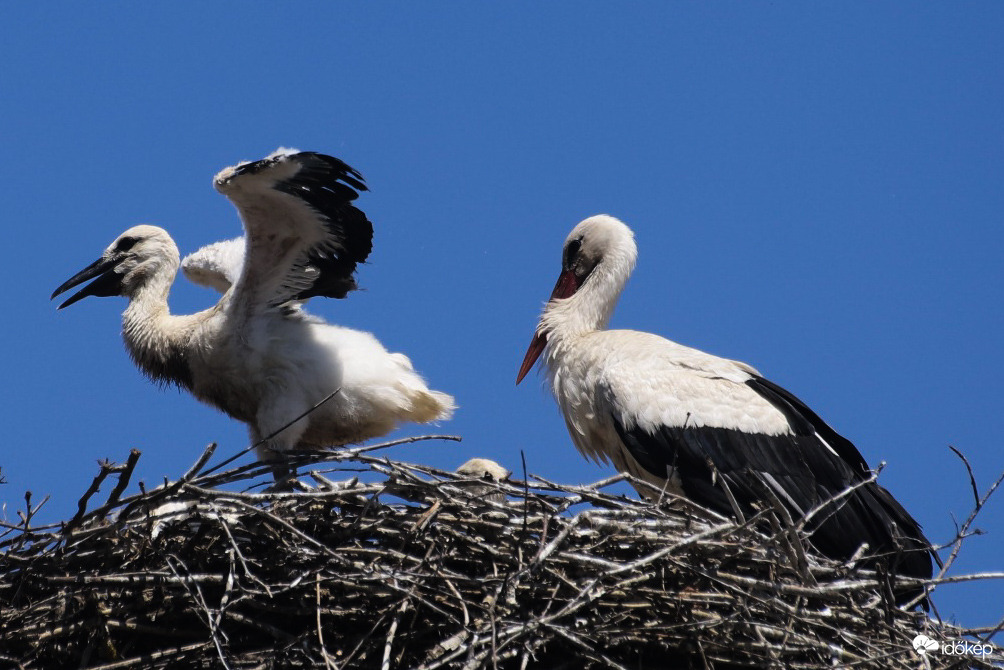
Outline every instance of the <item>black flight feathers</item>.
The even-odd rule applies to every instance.
[[[301,168],[291,177],[273,185],[276,190],[299,198],[316,211],[323,221],[332,241],[331,246],[311,248],[304,260],[294,268],[299,276],[312,276],[313,280],[308,287],[302,287],[291,299],[304,300],[316,296],[344,298],[348,292],[357,288],[353,275],[357,264],[365,262],[372,249],[373,226],[364,213],[352,204],[361,191],[368,190],[360,173],[335,157],[313,152],[301,152],[296,154],[275,156],[236,167],[234,176],[258,172],[284,161],[296,162]]]
[[[667,477],[670,467],[676,473],[687,497],[729,517],[734,510],[722,484],[726,485],[745,516],[751,516],[768,505],[772,498],[780,499],[796,522],[816,507],[870,476],[866,462],[852,443],[838,434],[792,394],[763,378],[754,377],[745,383],[784,414],[794,434],[768,435],[715,427],[660,426],[654,434],[635,426],[624,426],[615,415],[614,424],[623,444],[641,466],[658,477]],[[824,555],[841,560],[849,559],[867,541],[870,553],[893,573],[928,579],[932,575],[931,548],[919,525],[885,489],[872,481],[815,515],[806,527],[813,545]]]
[[[753,377],[745,383],[782,413],[788,421],[792,431],[798,435],[817,435],[836,451],[846,464],[859,474],[867,478],[870,473],[867,463],[856,447],[848,440],[840,435],[799,399],[785,389],[762,377]]]

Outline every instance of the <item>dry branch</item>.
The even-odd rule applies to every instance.
[[[138,452],[123,467],[104,463],[71,521],[58,527],[31,527],[31,511],[0,540],[0,667],[162,668],[480,668],[917,668],[926,666],[911,644],[918,632],[946,642],[978,634],[891,606],[876,575],[814,556],[791,520],[768,514],[740,525],[670,495],[658,505],[607,494],[603,488],[621,476],[589,486],[568,486],[537,479],[515,484],[465,481],[453,474],[374,455],[368,447],[329,454],[312,491],[264,491],[269,469],[258,464],[230,469],[206,468],[213,447],[178,481],[124,497]],[[927,667],[1002,667],[1001,648],[989,645],[990,655],[951,656],[935,651],[926,657]],[[86,505],[113,471],[120,477],[107,502],[87,513]],[[506,494],[504,504],[485,494],[486,485]]]

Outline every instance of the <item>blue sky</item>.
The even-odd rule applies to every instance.
[[[118,335],[123,299],[90,299],[59,313],[47,298],[54,287],[95,258],[119,232],[141,221],[168,228],[184,253],[241,232],[235,209],[210,186],[217,170],[286,145],[337,155],[364,173],[372,191],[359,200],[375,225],[374,253],[358,275],[364,290],[343,301],[313,301],[311,310],[334,322],[373,331],[390,349],[406,352],[434,387],[455,394],[461,407],[454,420],[434,430],[463,435],[463,443],[421,443],[392,451],[397,458],[453,468],[472,455],[489,456],[518,471],[522,449],[530,471],[561,482],[592,482],[613,472],[582,460],[571,445],[553,401],[533,374],[517,389],[514,376],[558,270],[562,240],[576,222],[594,213],[616,214],[635,229],[641,255],[611,326],[647,330],[716,354],[746,361],[798,395],[861,449],[871,465],[888,462],[881,479],[939,542],[949,539],[973,506],[969,481],[950,444],[967,454],[983,488],[1004,468],[999,425],[1004,404],[1002,225],[1004,158],[1004,6],[994,3],[298,3],[179,3],[165,5],[8,3],[0,11],[0,118],[7,254],[0,271],[8,315],[0,334],[5,359],[4,444],[0,451],[7,519],[15,518],[25,490],[52,497],[40,517],[66,519],[104,457],[123,462],[132,447],[143,450],[136,478],[150,483],[179,476],[211,441],[226,455],[246,447],[244,427],[180,392],[151,385],[131,366]],[[936,599],[942,614],[972,625],[993,623],[1003,614],[1004,582],[940,588]],[[1004,569],[1004,504],[998,495],[977,524],[989,532],[968,542],[954,573]],[[212,304],[214,295],[181,279],[170,297],[174,312],[192,312]]]

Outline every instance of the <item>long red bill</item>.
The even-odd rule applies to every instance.
[[[518,373],[516,384],[519,384],[533,366],[547,345],[547,337],[545,333],[538,331],[534,335]],[[579,281],[572,270],[563,270],[558,279],[548,302],[558,299],[564,299],[573,295],[579,287]]]
[[[543,351],[546,345],[546,334],[537,331],[534,336],[527,351],[517,376],[516,384],[519,384],[533,366]]]

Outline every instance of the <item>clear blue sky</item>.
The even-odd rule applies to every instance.
[[[463,443],[419,444],[393,451],[398,458],[452,468],[473,455],[489,456],[517,470],[522,449],[530,471],[563,482],[597,481],[613,471],[584,461],[572,448],[553,401],[533,374],[517,389],[513,378],[558,270],[561,244],[572,224],[594,213],[616,214],[636,230],[640,261],[611,325],[652,331],[713,353],[746,361],[801,397],[858,446],[872,465],[888,462],[881,479],[939,542],[950,538],[971,507],[970,482],[949,443],[967,453],[983,488],[1003,469],[1004,355],[1001,349],[1004,234],[1004,5],[997,3],[294,3],[124,3],[6,3],[0,11],[0,126],[5,235],[2,281],[7,315],[0,333],[5,361],[2,466],[7,519],[15,519],[26,489],[52,498],[41,516],[52,521],[70,515],[104,457],[122,462],[133,447],[143,450],[137,476],[151,484],[180,475],[210,441],[228,455],[246,446],[244,427],[180,392],[156,388],[134,370],[118,337],[123,298],[89,299],[58,314],[48,294],[126,228],[141,221],[167,227],[184,253],[241,232],[236,212],[210,185],[217,170],[286,145],[338,155],[365,174],[372,191],[359,201],[376,226],[374,253],[358,275],[364,290],[343,301],[314,301],[310,309],[334,322],[373,331],[390,349],[406,352],[434,387],[455,394],[462,409],[441,431],[463,435]],[[998,495],[956,565],[955,573],[1004,569],[1004,503]],[[941,612],[974,626],[1004,615],[1004,583],[939,589]],[[216,297],[181,278],[170,299],[176,313],[206,308]]]

